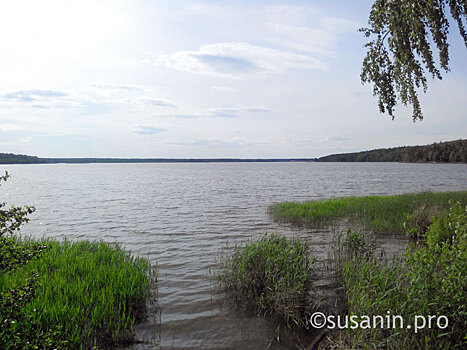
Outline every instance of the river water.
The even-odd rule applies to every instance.
[[[12,165],[0,166],[1,171],[7,170],[12,176],[0,189],[0,200],[17,205],[34,205],[37,209],[21,234],[36,237],[101,240],[120,243],[134,254],[148,258],[159,266],[159,280],[158,301],[162,311],[156,318],[148,320],[137,327],[137,337],[147,343],[136,347],[145,349],[267,349],[274,334],[275,326],[270,320],[243,314],[233,308],[223,295],[216,290],[215,273],[219,255],[226,244],[235,244],[266,232],[311,238],[313,254],[324,264],[329,254],[332,236],[329,230],[311,230],[274,223],[267,215],[268,204],[284,201],[299,201],[356,195],[381,195],[425,191],[444,191],[467,190],[467,164],[337,163],[288,163],[98,164]],[[294,344],[273,343],[272,349],[292,349]]]

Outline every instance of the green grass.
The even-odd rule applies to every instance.
[[[307,309],[310,305],[308,298],[308,292],[310,285],[314,260],[310,257],[307,243],[297,240],[271,234],[267,234],[256,240],[247,242],[246,244],[234,247],[224,261],[219,276],[220,283],[240,305],[253,306],[259,314],[271,314],[278,317],[290,328],[297,325],[301,327],[305,325]]]
[[[367,235],[350,231],[340,236],[336,257],[342,273],[342,282],[346,292],[348,312],[351,315],[379,315],[386,316],[388,311],[393,315],[401,315],[405,326],[392,329],[357,329],[347,331],[348,341],[354,348],[377,349],[465,349],[467,345],[467,206],[456,203],[447,211],[443,211],[435,218],[420,242],[412,244],[407,250],[404,258],[388,262],[380,261],[370,253],[374,250],[367,243]],[[431,328],[426,327],[415,332],[414,325],[416,315],[438,317],[442,315],[448,317],[449,325],[444,329],[438,328],[434,322]],[[413,327],[407,330],[409,324]]]
[[[467,204],[467,191],[436,193],[428,192],[388,196],[345,197],[320,201],[313,201],[300,203],[294,202],[289,202],[274,204],[269,207],[269,212],[275,220],[299,225],[314,226],[324,226],[345,219],[350,221],[350,223],[360,225],[375,232],[395,232],[402,233],[407,231],[403,224],[407,221],[416,234],[419,226],[428,226],[430,222],[429,218],[440,210],[448,208],[450,201],[457,201],[463,204]]]
[[[357,349],[462,349],[467,347],[467,191],[439,193],[426,192],[422,193],[388,196],[351,197],[301,203],[294,202],[274,204],[268,210],[275,220],[300,225],[316,227],[338,223],[360,228],[363,233],[351,229],[338,235],[335,253],[336,269],[340,276],[345,293],[347,312],[349,316],[386,316],[388,311],[393,315],[401,315],[405,326],[396,325],[396,329],[366,328],[348,329],[335,336],[336,342],[329,346]],[[374,255],[377,232],[391,232],[411,235],[413,239],[405,254],[389,262]],[[450,322],[446,329],[435,326],[414,331],[415,316],[435,317],[446,316]],[[410,324],[412,328],[405,328]]]
[[[17,269],[0,274],[0,290],[5,313],[2,317],[11,329],[7,330],[2,334],[35,334],[32,338],[40,339],[43,334],[50,334],[71,349],[88,348],[97,345],[104,348],[113,344],[132,340],[134,322],[144,316],[146,301],[156,280],[156,270],[146,259],[136,258],[123,250],[117,245],[85,241],[73,243],[67,241],[63,242],[47,241],[37,243],[18,241],[17,244],[32,245],[36,244],[43,246],[41,254]],[[21,308],[13,313],[5,305],[13,294],[12,300],[22,302]],[[5,339],[0,341],[6,347],[14,348],[14,343],[22,339]],[[30,300],[22,301],[22,294],[30,296]],[[16,321],[7,317],[17,317]]]

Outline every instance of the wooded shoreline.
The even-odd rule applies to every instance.
[[[42,158],[35,156],[23,155],[8,153],[0,153],[0,164],[53,164],[60,163],[75,164],[98,163],[217,163],[266,162],[270,163],[277,162],[395,162],[418,163],[467,163],[467,140],[461,139],[452,141],[436,143],[423,146],[408,146],[380,149],[358,152],[327,155],[319,158],[204,158]]]

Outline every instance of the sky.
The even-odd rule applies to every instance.
[[[72,157],[273,158],[320,157],[328,154],[407,145],[427,144],[466,137],[467,70],[465,64],[467,53],[455,26],[450,31],[450,72],[440,81],[429,81],[428,93],[420,95],[425,120],[413,123],[410,108],[398,105],[395,120],[379,112],[371,85],[361,85],[360,74],[366,39],[357,30],[367,24],[371,1],[361,0],[274,1],[92,0],[17,0],[0,2],[0,152],[25,154],[43,157]]]

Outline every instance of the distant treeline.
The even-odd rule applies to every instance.
[[[47,163],[203,163],[226,162],[302,162],[316,161],[316,159],[307,158],[285,159],[248,159],[226,158],[196,159],[198,158],[189,159],[167,158],[96,158],[42,158]]]
[[[467,163],[467,140],[462,139],[453,141],[437,143],[423,146],[411,146],[372,150],[354,153],[337,154],[329,155],[316,160],[320,162],[403,162],[422,163],[426,162],[449,163]]]
[[[225,158],[195,159],[163,158],[67,158],[41,158],[34,156],[20,155],[5,153],[0,153],[0,164],[32,164],[71,163],[75,164],[80,163],[203,163],[226,162],[311,162],[315,161],[326,162],[429,162],[452,163],[467,163],[467,140],[457,140],[422,146],[410,146],[385,149],[379,149],[355,153],[335,154],[319,158],[307,158],[249,159]]]
[[[43,159],[39,158],[35,156],[20,155],[8,153],[0,153],[0,164],[33,164],[48,163]]]
[[[137,158],[39,158],[35,156],[17,155],[14,154],[0,153],[0,164],[42,164],[65,163],[79,164],[80,163],[203,163],[226,162],[308,162],[315,161],[315,158],[272,159],[248,159],[226,158],[194,159],[160,158],[145,158],[141,159]]]

